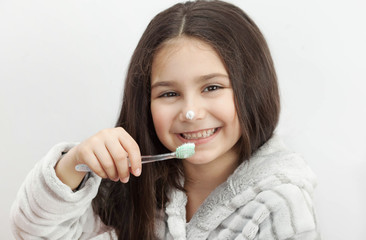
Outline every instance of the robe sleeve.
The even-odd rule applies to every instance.
[[[102,179],[93,173],[88,174],[81,187],[76,191],[72,191],[71,188],[64,184],[57,178],[54,167],[64,152],[66,152],[76,145],[76,143],[60,143],[52,148],[42,160],[37,163],[27,176],[19,190],[11,209],[10,218],[11,226],[13,234],[17,239],[37,239],[41,238],[50,239],[88,239],[99,234],[107,229],[98,216],[93,211],[91,203],[93,198],[96,196],[101,180]]]

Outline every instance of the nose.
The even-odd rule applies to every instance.
[[[191,120],[195,117],[195,113],[191,110],[187,111],[186,115],[186,119]]]
[[[199,120],[203,118],[205,114],[204,113],[204,108],[203,104],[196,100],[194,101],[189,102],[191,103],[185,102],[180,111],[179,117],[181,121],[185,121],[187,122],[192,121]]]

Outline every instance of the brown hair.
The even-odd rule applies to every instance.
[[[184,35],[204,41],[212,46],[221,57],[227,69],[234,93],[235,103],[242,133],[237,145],[242,161],[249,159],[252,153],[271,137],[278,121],[280,108],[277,79],[271,56],[266,41],[255,23],[239,8],[231,4],[220,1],[196,1],[177,4],[160,13],[152,20],[143,34],[133,54],[128,70],[126,79],[121,113],[116,125],[124,128],[139,144],[142,154],[155,154],[169,152],[158,139],[154,129],[150,108],[150,77],[153,58],[162,43],[170,39]],[[104,223],[114,228],[121,239],[154,239],[154,223],[157,212],[162,209],[169,200],[167,196],[168,191],[173,188],[184,190],[179,181],[183,174],[181,161],[164,161],[156,163],[144,165],[143,174],[138,178],[131,176],[128,184],[118,183],[107,180],[102,181],[97,197],[93,201],[93,207]]]

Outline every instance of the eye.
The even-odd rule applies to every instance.
[[[208,87],[204,88],[203,92],[215,91],[220,89],[223,87],[216,85],[209,85],[211,86],[206,86]]]
[[[160,96],[159,94],[159,98],[166,98],[175,97],[179,95],[175,92],[166,92],[162,93]]]

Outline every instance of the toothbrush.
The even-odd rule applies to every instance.
[[[152,155],[142,156],[142,164],[171,159],[175,158],[179,159],[183,159],[191,157],[195,152],[195,144],[193,143],[185,143],[177,147],[175,152],[168,153],[156,155]],[[75,170],[81,172],[91,172],[91,169],[85,164],[79,164],[75,166]]]

